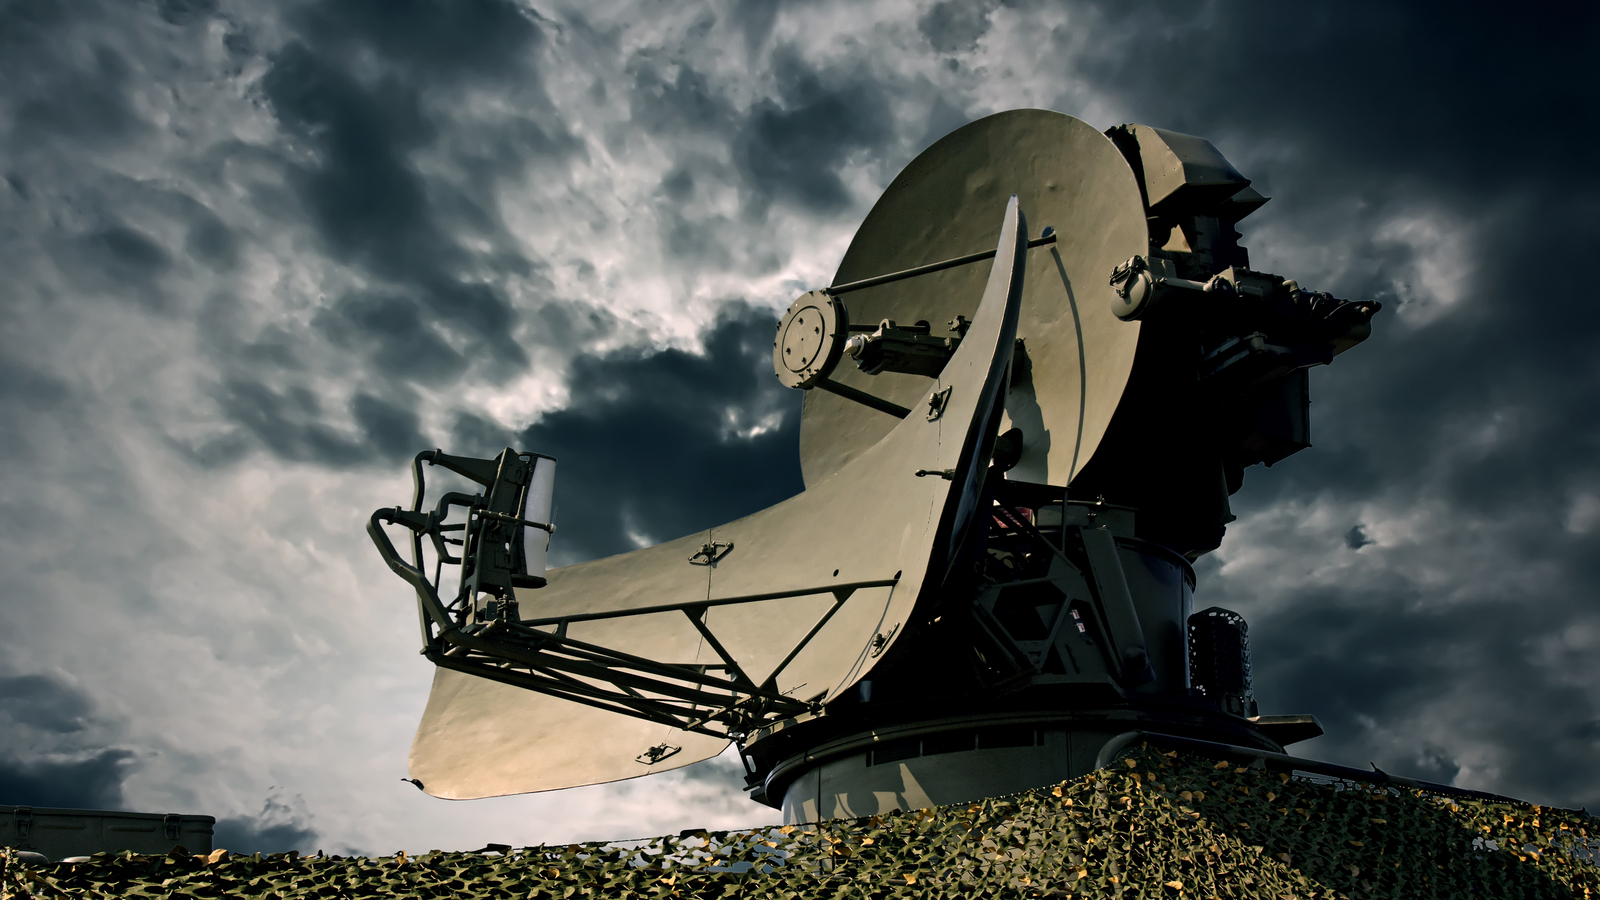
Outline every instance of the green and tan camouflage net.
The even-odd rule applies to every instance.
[[[598,843],[535,847],[501,853],[446,853],[378,858],[303,857],[293,854],[197,857],[177,850],[167,856],[99,855],[88,862],[29,867],[4,854],[0,890],[5,898],[447,898],[843,898],[1123,897],[1128,898],[1600,898],[1600,846],[1593,819],[1584,813],[1522,804],[1480,802],[1391,787],[1307,779],[1140,746],[1129,749],[1113,767],[1061,785],[970,805],[746,832],[686,834],[628,846]]]

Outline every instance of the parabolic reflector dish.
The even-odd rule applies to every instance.
[[[1030,249],[1017,335],[1025,344],[1026,363],[1004,401],[1009,423],[1023,430],[1023,452],[1010,477],[1030,482],[1066,485],[1086,465],[1102,438],[1127,384],[1140,334],[1140,323],[1120,321],[1112,312],[1108,273],[1125,260],[1148,252],[1149,238],[1141,191],[1132,169],[1110,139],[1087,123],[1058,112],[1032,109],[1002,112],[971,123],[947,135],[917,157],[892,183],[862,223],[835,276],[834,286],[982,251],[994,245],[1007,199],[1015,193],[1035,234],[1053,227],[1057,241]],[[937,335],[957,316],[972,318],[990,265],[979,263],[849,293],[845,298],[851,323],[871,326],[886,318],[904,325],[926,320]],[[806,485],[818,483],[879,442],[896,424],[894,417],[832,393],[812,389],[804,398],[800,456]],[[891,372],[869,375],[848,364],[833,369],[832,380],[908,408],[928,389],[928,377]]]
[[[831,284],[796,298],[775,331],[771,362],[780,385],[805,391],[800,444],[805,491],[741,520],[633,553],[545,571],[555,460],[526,448],[479,460],[426,449],[415,457],[412,506],[375,511],[367,528],[386,563],[417,592],[425,657],[439,669],[412,751],[411,772],[430,794],[457,799],[537,791],[638,777],[712,757],[737,740],[752,799],[784,809],[788,822],[990,797],[1088,771],[1130,727],[1271,751],[1322,732],[1311,716],[1258,717],[1243,619],[1225,610],[1192,611],[1193,560],[1219,546],[1247,466],[1273,463],[1310,445],[1308,372],[1367,338],[1378,303],[1345,300],[1251,268],[1235,223],[1266,201],[1208,140],[1136,124],[1100,132],[1066,114],[1022,109],[974,121],[931,146],[895,179],[861,225]],[[443,492],[428,509],[426,465],[453,471],[484,490]],[[384,526],[410,530],[411,560],[401,559]]]
[[[459,799],[538,791],[623,779],[674,768],[719,754],[743,726],[776,709],[805,713],[838,696],[866,675],[902,633],[920,599],[943,584],[955,547],[980,518],[979,500],[1015,342],[1028,235],[1017,201],[970,213],[990,220],[970,231],[998,249],[985,277],[940,288],[973,293],[966,301],[945,304],[973,317],[964,339],[938,375],[901,394],[913,411],[798,496],[738,521],[647,549],[549,571],[544,588],[515,590],[517,619],[460,617],[446,611],[420,568],[399,560],[378,524],[405,518],[400,510],[375,513],[373,535],[391,568],[418,588],[425,614],[443,638],[431,640],[428,655],[440,666],[411,754],[411,774],[434,796]],[[1005,172],[991,168],[984,177],[1007,184]]]

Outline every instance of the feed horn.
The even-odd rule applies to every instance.
[[[1085,774],[1113,737],[1135,729],[1274,752],[1322,732],[1311,715],[1259,715],[1252,693],[1246,623],[1227,609],[1193,610],[1194,560],[1219,545],[1246,467],[1277,462],[1309,445],[1307,372],[1367,338],[1378,303],[1343,301],[1251,267],[1234,225],[1267,201],[1207,140],[1138,124],[1099,130],[1062,113],[1017,109],[969,123],[932,145],[896,177],[861,225],[830,286],[801,295],[781,320],[772,350],[779,381],[804,393],[800,445],[804,492],[742,519],[632,553],[546,570],[556,460],[510,448],[491,460],[419,453],[411,506],[374,512],[368,530],[388,565],[417,592],[425,656],[438,668],[410,756],[411,773],[431,795],[470,798],[548,790],[663,772],[739,748],[753,799],[782,809],[787,822],[872,814],[990,797]],[[427,497],[425,474],[435,466],[465,477],[481,490]]]

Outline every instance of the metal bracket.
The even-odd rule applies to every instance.
[[[33,811],[31,807],[19,806],[14,809],[15,828],[18,841],[25,842],[30,838],[33,822]]]
[[[719,542],[713,541],[705,544],[694,554],[689,557],[688,561],[693,565],[713,566],[730,553],[734,546],[733,542]]]
[[[1127,261],[1114,267],[1109,279],[1110,286],[1114,288],[1119,298],[1128,299],[1132,282],[1143,272],[1148,271],[1148,264],[1143,256],[1134,256]]]
[[[844,345],[843,354],[853,359],[860,370],[869,375],[891,372],[936,377],[958,348],[962,338],[933,336],[929,324],[922,322],[908,326],[901,326],[885,318],[874,330],[867,326],[851,325],[851,329],[870,332],[851,336]]]
[[[897,632],[900,624],[896,623],[888,632],[881,632],[874,635],[871,642],[871,657],[875,658],[881,655],[887,648],[891,640]]]
[[[935,421],[942,417],[944,411],[948,406],[954,387],[947,387],[941,391],[936,392],[929,398],[929,407],[926,418],[930,422]]]
[[[647,766],[656,764],[681,752],[681,747],[662,743],[649,748],[643,753],[636,757],[636,761]]]
[[[179,837],[180,831],[181,817],[176,814],[168,814],[163,817],[163,826],[166,839],[176,841]]]
[[[1079,527],[1079,531],[1089,566],[1089,576],[1116,651],[1114,656],[1120,681],[1134,686],[1154,681],[1156,676],[1148,658],[1145,636],[1126,579],[1113,534],[1103,527],[1089,528]]]

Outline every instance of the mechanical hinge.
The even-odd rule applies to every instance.
[[[935,421],[941,418],[948,405],[953,389],[952,387],[947,387],[941,391],[936,392],[929,398],[929,407],[926,417],[929,422]]]
[[[871,642],[871,651],[870,655],[875,658],[881,655],[887,648],[894,635],[898,632],[899,624],[897,623],[888,631],[875,634]]]
[[[734,546],[733,542],[721,542],[713,541],[705,544],[695,553],[688,558],[689,563],[696,565],[714,565],[729,554]]]
[[[663,742],[648,749],[643,753],[636,757],[636,761],[647,766],[656,764],[681,752],[681,747],[673,746]]]

